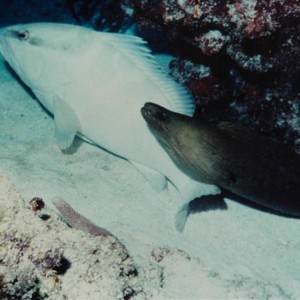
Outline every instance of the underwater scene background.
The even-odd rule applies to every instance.
[[[133,299],[296,299],[300,297],[300,240],[299,235],[300,223],[298,219],[279,216],[228,198],[219,200],[203,199],[191,202],[189,218],[182,234],[174,228],[174,217],[180,204],[177,190],[170,184],[161,192],[155,191],[143,175],[128,162],[96,146],[77,138],[70,149],[62,152],[57,145],[53,118],[0,56],[0,187],[0,299]],[[279,0],[253,1],[185,1],[181,0],[137,1],[133,0],[113,1],[62,0],[50,1],[4,1],[0,3],[0,27],[27,22],[59,22],[83,25],[97,30],[138,35],[145,39],[164,69],[178,82],[187,86],[195,99],[197,116],[210,122],[233,121],[258,130],[299,153],[299,95],[300,53],[299,24],[300,5],[298,1]],[[98,226],[107,229],[112,235],[95,237],[86,232],[68,227],[65,221],[71,223],[72,213],[61,217],[52,202],[53,197],[63,198],[79,213]],[[42,198],[46,207],[35,210],[29,202],[37,197]]]

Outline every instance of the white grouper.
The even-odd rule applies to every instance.
[[[157,190],[162,190],[166,185],[166,178],[176,187],[182,197],[182,204],[176,216],[176,226],[178,230],[183,231],[188,213],[188,205],[190,201],[203,195],[220,193],[218,187],[193,180],[176,166],[152,134],[142,116],[140,110],[144,103],[150,101],[173,111],[191,116],[194,111],[194,103],[188,91],[163,72],[151,54],[144,40],[135,36],[113,33],[99,32],[80,26],[55,23],[31,23],[8,26],[0,29],[0,51],[3,57],[22,80],[32,91],[44,107],[53,115],[55,123],[55,134],[60,149],[67,149],[72,143],[76,134],[130,161],[138,168]]]

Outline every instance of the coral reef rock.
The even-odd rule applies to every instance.
[[[0,175],[0,299],[114,299],[128,299],[136,297],[143,300],[142,294],[141,281],[136,267],[124,246],[111,236],[104,237],[100,236],[94,237],[84,232],[70,228],[56,213],[50,210],[43,210],[36,213],[25,202],[12,185]]]
[[[192,0],[124,0],[120,1],[86,0],[67,0],[66,4],[75,19],[80,23],[100,30],[124,32],[135,22],[136,33],[148,41],[151,49],[155,52],[168,52],[177,58],[171,63],[170,72],[174,79],[186,85],[194,95],[197,106],[197,113],[201,113],[201,117],[213,122],[224,121],[238,122],[267,134],[275,140],[286,143],[300,154],[300,120],[299,116],[300,98],[299,94],[300,64],[300,2],[296,0],[232,0],[228,1],[212,0],[202,1]]]
[[[213,122],[222,121],[232,121],[242,123],[265,133],[275,139],[288,144],[300,153],[300,129],[299,111],[300,99],[299,92],[300,64],[300,27],[298,22],[300,15],[300,2],[296,0],[268,0],[258,1],[238,0],[224,1],[210,0],[206,1],[164,0],[155,1],[149,0],[123,0],[127,4],[132,6],[134,17],[137,23],[138,34],[148,40],[152,49],[170,51],[178,58],[171,65],[171,75],[178,81],[187,85],[193,94],[198,105],[198,112],[204,113],[200,116]],[[203,68],[209,70],[203,73]]]

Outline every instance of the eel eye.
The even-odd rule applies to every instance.
[[[167,116],[166,112],[162,111],[158,111],[155,116],[156,116],[156,118],[160,121],[165,122],[163,121],[167,121],[168,116]]]
[[[26,30],[22,31],[19,31],[18,34],[18,39],[22,41],[25,41],[29,39],[29,32]]]

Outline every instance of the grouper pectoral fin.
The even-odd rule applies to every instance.
[[[167,180],[165,176],[154,170],[138,163],[130,161],[143,175],[149,182],[154,189],[159,192],[160,192],[166,188],[167,184]]]
[[[67,102],[62,99],[54,99],[53,106],[53,112],[55,124],[55,135],[59,146],[61,150],[64,150],[71,146],[72,143],[77,132],[80,128],[80,123],[78,118],[76,114],[72,108]]]

